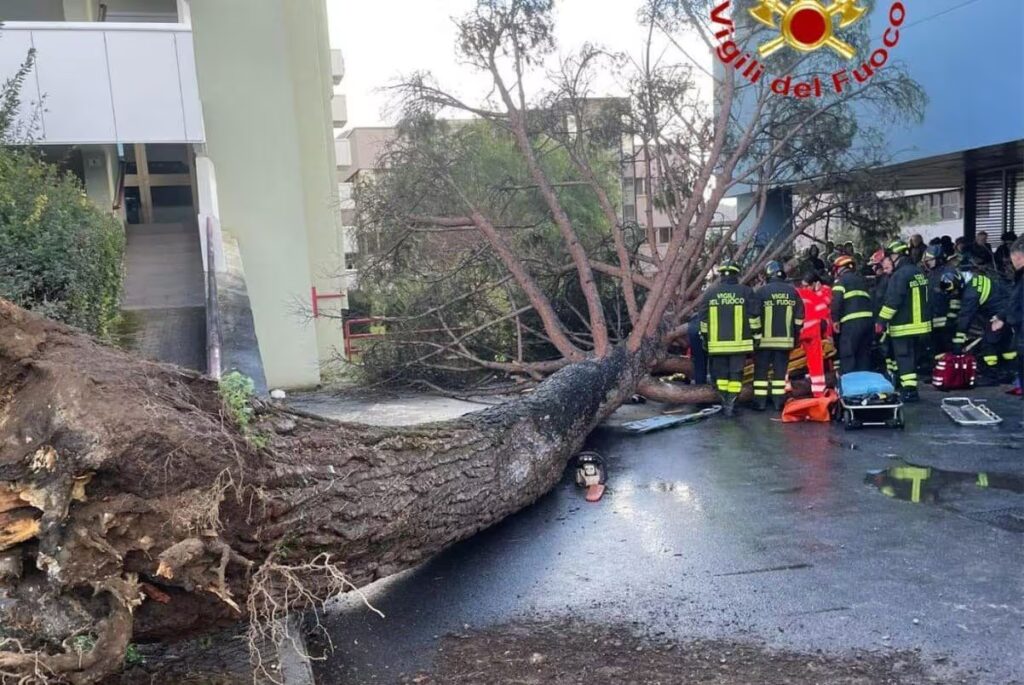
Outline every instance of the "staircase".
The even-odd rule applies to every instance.
[[[192,224],[130,224],[126,226],[127,236],[122,307],[126,321],[125,346],[145,357],[202,371],[206,368],[205,299],[204,276],[198,232]]]

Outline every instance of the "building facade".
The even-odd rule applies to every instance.
[[[211,2],[172,0],[6,0],[0,4],[0,75],[11,74],[33,50],[35,64],[22,92],[21,127],[38,148],[82,177],[88,195],[97,205],[124,217],[128,239],[124,308],[138,313],[143,328],[155,320],[158,346],[145,350],[162,359],[182,362],[180,356],[160,354],[179,327],[162,312],[206,308],[204,268],[241,277],[255,349],[240,352],[258,363],[269,387],[298,388],[318,385],[321,364],[344,348],[339,317],[310,317],[312,311],[328,312],[344,307],[344,234],[341,229],[333,129],[345,125],[344,100],[333,93],[344,71],[339,53],[329,50],[325,0],[218,0]],[[206,264],[206,225],[213,227],[214,264]],[[225,333],[225,348],[246,336]]]

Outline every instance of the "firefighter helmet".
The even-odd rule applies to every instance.
[[[944,251],[941,245],[931,245],[926,250],[924,254],[924,260],[933,261],[938,265],[944,264],[946,260]]]
[[[875,267],[880,266],[884,260],[886,256],[885,250],[880,249],[873,253],[869,261],[869,266]]]
[[[898,255],[905,254],[909,250],[909,246],[906,242],[899,240],[892,241],[887,247],[886,250],[890,255]]]
[[[962,291],[964,284],[964,277],[960,272],[952,271],[942,275],[939,286],[940,290],[945,293],[956,293]]]
[[[733,261],[727,259],[720,264],[717,270],[720,275],[738,275],[741,271],[739,266]]]
[[[841,255],[835,259],[833,263],[833,273],[837,275],[843,271],[848,269],[851,270],[855,268],[855,260],[850,255]]]
[[[784,269],[780,262],[773,260],[768,263],[765,268],[765,273],[769,278],[776,277],[782,278],[786,275]]]

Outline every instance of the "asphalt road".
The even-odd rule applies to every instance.
[[[998,429],[959,429],[940,414],[935,393],[909,411],[907,431],[876,430],[847,433],[839,427],[819,424],[785,425],[746,411],[736,422],[720,419],[637,438],[601,430],[591,443],[607,457],[610,488],[601,503],[587,504],[568,478],[534,506],[419,567],[371,586],[366,597],[387,616],[382,620],[349,596],[323,619],[337,650],[315,667],[319,684],[393,683],[396,677],[430,665],[440,636],[517,620],[569,617],[630,626],[634,631],[671,638],[731,638],[782,648],[842,653],[852,650],[918,649],[937,674],[968,674],[984,685],[1024,684],[1024,535],[979,520],[978,512],[1024,506],[1024,495],[967,484],[939,493],[937,502],[917,504],[888,497],[864,480],[866,471],[894,466],[897,459],[954,470],[1024,473],[1023,402],[985,391],[1007,422]]]

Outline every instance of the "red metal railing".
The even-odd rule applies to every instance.
[[[311,286],[312,317],[315,319],[320,317],[319,301],[323,300],[328,300],[343,299],[347,296],[343,293],[338,293],[320,294],[315,286]]]
[[[383,334],[372,332],[372,327],[375,324],[381,324],[386,320],[378,317],[372,317],[370,318],[363,318],[349,319],[344,322],[344,345],[346,358],[351,362],[360,354],[359,343],[365,341],[379,340],[385,336]],[[371,330],[367,332],[353,332],[353,326],[366,326],[371,327]]]

